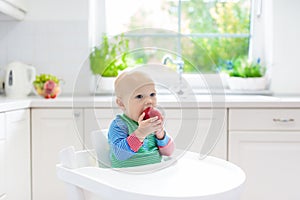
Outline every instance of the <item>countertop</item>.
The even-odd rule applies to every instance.
[[[280,97],[257,95],[206,95],[184,96],[181,97],[169,95],[160,95],[158,98],[158,104],[165,108],[239,108],[300,108],[300,97]],[[116,107],[115,101],[114,97],[110,96],[60,96],[55,99],[46,99],[36,96],[31,96],[21,99],[10,99],[0,95],[0,112],[28,108],[103,108]]]

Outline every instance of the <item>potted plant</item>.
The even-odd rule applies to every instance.
[[[238,58],[231,60],[233,61],[227,61],[225,64],[225,68],[223,64],[223,69],[222,71],[228,74],[227,82],[230,89],[235,90],[265,90],[267,86],[267,79],[265,75],[266,70],[265,66],[262,65],[260,59],[258,58],[255,62],[251,61],[248,60],[247,57],[238,57]]]
[[[110,38],[104,34],[102,37],[102,42],[100,46],[95,46],[89,56],[90,64],[90,68],[92,72],[95,76],[94,85],[91,91],[98,92],[111,92],[113,89],[113,84],[115,77],[117,77],[119,72],[127,68],[128,66],[129,40],[125,38],[123,34]]]

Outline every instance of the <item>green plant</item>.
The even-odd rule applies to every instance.
[[[250,0],[235,1],[223,0],[189,0],[188,3],[184,3],[180,6],[181,12],[181,21],[183,25],[179,37],[162,37],[152,36],[147,34],[143,36],[140,31],[136,32],[142,36],[134,40],[144,41],[149,41],[149,38],[156,42],[161,39],[160,45],[167,47],[168,43],[177,44],[177,41],[181,41],[181,46],[174,51],[187,60],[184,67],[184,72],[189,73],[211,73],[215,71],[219,63],[220,58],[227,60],[232,58],[236,55],[247,55],[249,48],[249,36],[245,37],[244,35],[250,35],[251,4]],[[133,29],[142,26],[145,22],[141,17],[142,12],[144,17],[149,15],[148,7],[140,9],[137,15],[133,15],[126,29]],[[169,19],[178,19],[178,12],[174,12],[174,8],[178,8],[178,1],[169,1],[163,1],[161,8],[157,12],[169,13]],[[156,59],[159,55],[159,51],[149,53],[149,51],[142,54],[140,50],[134,55],[139,58],[143,58],[145,62]],[[170,33],[158,31],[158,35],[163,34],[169,35]],[[184,33],[193,33],[194,36],[190,37]],[[233,37],[227,37],[232,34]],[[159,58],[159,63],[162,57]]]
[[[240,77],[245,78],[256,77],[260,77],[264,76],[266,70],[265,66],[261,65],[259,57],[256,62],[251,62],[246,58],[248,57],[239,57],[235,59],[234,59],[231,61],[226,61],[221,68],[223,68],[220,70],[227,73],[232,77]]]
[[[118,74],[118,72],[123,70],[127,68],[128,66],[128,58],[129,44],[129,40],[125,38],[123,34],[122,34],[109,39],[106,35],[102,35],[102,42],[100,46],[94,47],[92,51],[89,56],[90,62],[90,66],[92,73],[96,75],[100,75],[104,77],[116,77]]]

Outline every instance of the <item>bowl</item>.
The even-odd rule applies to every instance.
[[[33,83],[34,90],[36,94],[44,98],[48,99],[52,98],[53,99],[57,97],[61,92],[61,83],[60,81],[57,83],[51,80],[49,80],[44,83]]]

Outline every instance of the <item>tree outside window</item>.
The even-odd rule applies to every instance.
[[[174,1],[176,0],[133,0],[129,1],[113,0],[106,0],[107,12],[107,34],[111,35],[125,32],[125,36],[127,31],[138,30],[131,34],[126,35],[130,40],[130,45],[135,47],[140,46],[145,46],[149,40],[154,41],[162,46],[167,45],[174,45],[174,56],[179,56],[185,59],[185,73],[202,72],[214,72],[227,61],[235,58],[248,55],[250,36],[250,20],[251,0],[184,0]],[[156,62],[160,62],[166,53],[161,50],[146,49],[133,52],[131,56],[140,63]],[[145,36],[145,31],[139,31],[144,28],[150,28],[170,30],[170,32],[160,31],[151,35],[147,34]],[[116,19],[116,11],[118,14],[123,19]]]

